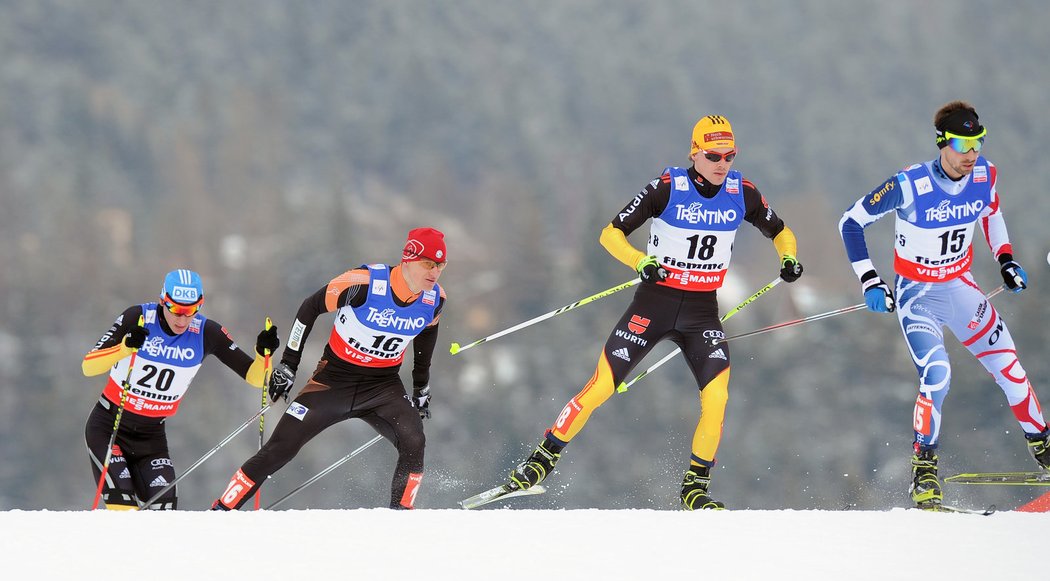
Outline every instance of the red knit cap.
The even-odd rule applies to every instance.
[[[446,248],[443,233],[433,228],[424,227],[411,230],[408,234],[406,243],[403,250],[402,261],[407,262],[423,260],[429,260],[439,263],[447,262]]]

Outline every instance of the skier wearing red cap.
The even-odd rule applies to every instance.
[[[1050,433],[1036,395],[1018,359],[1015,345],[1005,322],[981,290],[970,272],[973,256],[972,244],[977,224],[999,264],[1005,287],[1017,293],[1027,288],[1027,274],[1014,259],[997,190],[997,167],[981,155],[986,133],[973,106],[960,100],[944,104],[934,115],[935,140],[940,150],[938,158],[904,168],[857,201],[843,214],[839,227],[849,260],[858,278],[869,310],[882,313],[895,312],[920,380],[913,414],[912,501],[920,508],[938,509],[943,499],[936,452],[939,442],[943,402],[950,388],[951,370],[942,332],[946,326],[988,371],[1000,387],[1027,440],[1030,451],[1042,468],[1050,470]],[[879,276],[869,256],[863,229],[892,212],[896,215],[894,254],[895,282],[892,287]]]
[[[308,441],[334,423],[359,417],[394,444],[399,455],[392,482],[390,508],[412,509],[423,474],[425,440],[422,419],[429,418],[429,384],[430,366],[438,334],[438,323],[445,299],[444,290],[436,283],[448,262],[443,233],[433,228],[416,228],[409,232],[399,265],[371,264],[347,271],[305,299],[299,309],[280,362],[275,368],[268,391],[273,401],[286,397],[293,385],[304,345],[318,316],[334,310],[337,314],[322,357],[310,378],[289,405],[263,448],[236,471],[223,494],[212,504],[215,510],[239,509],[269,477],[290,461]],[[398,372],[409,343],[413,346],[413,393],[409,398]]]
[[[139,506],[175,479],[176,472],[168,450],[165,420],[176,413],[180,403],[206,356],[212,354],[251,385],[260,389],[264,385],[265,365],[264,350],[275,351],[279,345],[276,326],[261,332],[257,337],[255,360],[239,348],[222,325],[199,312],[205,300],[199,273],[180,268],[167,274],[158,301],[127,307],[82,361],[85,376],[96,376],[108,372],[108,381],[86,424],[85,435],[95,480],[99,480],[127,378],[127,393],[101,497],[108,510],[177,509],[176,487],[172,487],[148,507]],[[136,352],[136,362],[130,367],[130,355]]]

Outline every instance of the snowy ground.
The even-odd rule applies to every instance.
[[[551,581],[682,579],[800,579],[815,580],[1000,579],[1041,574],[1049,514],[1008,512],[987,516],[927,513],[900,509],[889,511],[750,511],[694,512],[639,510],[415,510],[358,509],[220,513],[192,512],[147,513],[24,511],[0,512],[0,553],[4,558],[5,579],[240,579],[259,581],[266,579],[469,580],[508,579]]]

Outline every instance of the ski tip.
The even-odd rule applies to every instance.
[[[450,347],[450,353],[453,355],[457,354],[460,350],[461,347],[459,343],[453,342]]]

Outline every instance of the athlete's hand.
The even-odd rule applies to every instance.
[[[663,281],[667,278],[668,272],[660,265],[655,256],[646,256],[640,260],[636,267],[636,271],[638,272],[642,282],[649,283],[655,283]]]
[[[273,326],[260,332],[257,337],[256,350],[259,355],[264,355],[271,354],[279,347],[280,343],[277,332],[277,326]]]
[[[414,388],[411,400],[413,406],[418,412],[421,419],[431,419],[431,413],[429,409],[430,397],[430,389],[428,384],[426,386]]]
[[[139,349],[144,345],[145,341],[149,334],[149,330],[144,327],[136,325],[130,329],[124,338],[123,344],[130,349]]]
[[[888,285],[872,270],[865,274],[862,278],[862,287],[866,304],[869,310],[875,312],[889,313],[894,311],[896,307],[895,299],[892,291]]]
[[[1021,292],[1026,289],[1028,280],[1026,272],[1021,267],[1018,263],[1014,261],[1012,255],[1008,253],[1003,253],[999,258],[1001,266],[1001,274],[1008,289],[1016,293]]]
[[[802,265],[798,263],[794,256],[785,255],[782,260],[782,267],[780,271],[781,278],[786,282],[791,283],[796,281],[802,275],[803,269]]]
[[[294,384],[295,371],[281,361],[273,370],[270,381],[268,392],[271,401],[275,402],[282,397],[287,401],[287,395]]]

